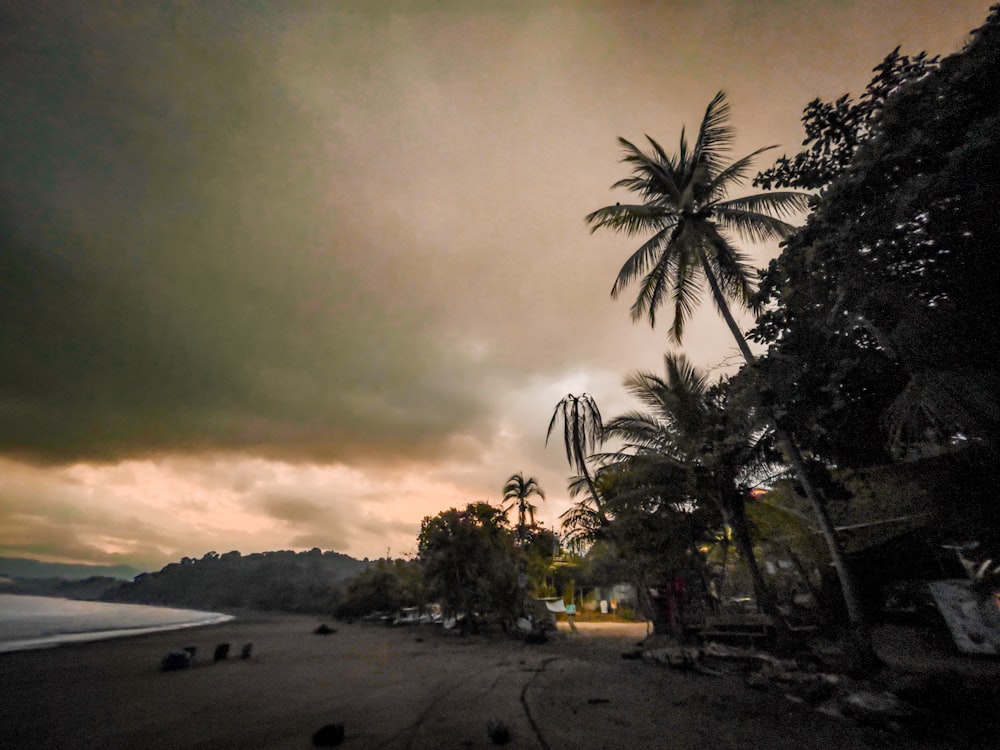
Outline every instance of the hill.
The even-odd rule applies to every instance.
[[[0,557],[0,575],[20,579],[62,579],[68,581],[77,581],[97,577],[130,580],[140,573],[138,569],[123,565],[104,565],[51,563],[28,558]]]
[[[341,584],[375,564],[339,553],[314,549],[307,552],[282,551],[255,553],[245,556],[235,551],[221,555],[211,551],[199,559],[188,558],[169,564],[157,572],[140,574],[133,581],[110,588],[100,597],[103,601],[215,609],[243,608],[308,613],[331,613],[341,599]]]

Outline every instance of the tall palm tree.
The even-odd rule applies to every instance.
[[[647,135],[652,151],[648,154],[622,137],[623,161],[632,165],[632,175],[615,183],[612,189],[625,188],[639,195],[644,202],[637,204],[617,204],[596,210],[585,218],[593,231],[605,228],[631,236],[652,233],[622,266],[611,292],[615,299],[640,276],[639,293],[631,309],[634,321],[645,317],[654,325],[657,311],[667,300],[673,304],[673,321],[669,332],[672,340],[680,344],[686,322],[700,301],[702,282],[707,280],[713,299],[747,359],[753,357],[731,312],[730,302],[749,308],[754,291],[751,279],[753,271],[746,256],[732,244],[730,233],[754,241],[787,239],[796,229],[784,220],[807,208],[808,194],[793,191],[762,193],[729,199],[729,191],[747,181],[756,156],[777,146],[764,147],[730,164],[724,163],[735,133],[729,124],[730,108],[722,91],[708,105],[695,144],[689,148],[683,129],[677,155],[671,155]]]
[[[650,235],[624,263],[611,290],[614,299],[636,280],[640,291],[631,309],[634,321],[646,317],[654,326],[657,309],[669,301],[674,306],[670,338],[680,344],[686,322],[701,300],[703,282],[707,283],[713,300],[747,364],[756,360],[733,315],[730,304],[753,310],[753,286],[748,258],[732,244],[731,234],[752,241],[787,239],[796,229],[784,220],[807,208],[808,195],[798,192],[767,192],[730,199],[728,191],[745,183],[756,156],[774,147],[761,148],[731,163],[726,163],[735,132],[729,123],[730,107],[722,91],[709,102],[695,142],[690,148],[682,129],[678,153],[669,155],[657,142],[647,136],[651,149],[649,154],[622,138],[623,162],[632,165],[632,175],[615,183],[612,188],[625,188],[641,197],[642,203],[606,205],[585,217],[593,232],[604,228],[631,236]],[[875,661],[861,599],[823,500],[807,474],[805,460],[789,433],[777,426],[776,433],[815,514],[840,580],[856,646],[863,661]]]
[[[503,488],[504,494],[504,505],[502,509],[505,513],[516,506],[518,513],[518,523],[516,529],[516,536],[519,542],[523,542],[526,537],[526,518],[530,517],[531,526],[535,524],[535,512],[538,508],[529,502],[528,498],[535,494],[543,500],[545,496],[543,491],[534,477],[525,479],[522,473],[518,472],[510,476]]]
[[[558,422],[562,421],[564,442],[568,464],[577,470],[585,482],[592,501],[590,505],[598,527],[607,526],[608,520],[603,509],[602,499],[587,461],[594,450],[603,440],[603,426],[601,414],[595,401],[590,394],[585,393],[579,396],[568,394],[555,406],[546,435],[546,447]]]

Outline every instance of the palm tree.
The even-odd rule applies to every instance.
[[[768,614],[777,615],[776,601],[758,566],[745,509],[753,478],[763,470],[768,470],[773,457],[768,450],[767,441],[753,435],[749,424],[733,425],[732,409],[722,408],[704,373],[690,363],[683,355],[667,354],[665,358],[666,378],[640,370],[625,380],[626,389],[649,411],[633,411],[613,419],[604,426],[606,435],[622,440],[621,462],[628,464],[638,459],[669,464],[686,474],[694,496],[715,502],[725,524],[729,527],[750,573],[758,604]]]
[[[714,302],[748,365],[756,360],[731,312],[730,303],[754,310],[753,286],[748,258],[732,244],[730,233],[751,241],[787,239],[796,229],[784,220],[807,208],[808,195],[798,192],[768,192],[730,199],[728,191],[745,183],[755,157],[775,146],[761,148],[731,163],[726,162],[735,133],[729,123],[730,107],[721,91],[709,102],[694,145],[690,147],[682,130],[678,153],[671,155],[649,136],[650,154],[622,138],[623,162],[632,165],[632,175],[612,185],[638,194],[643,202],[635,204],[617,204],[599,209],[586,217],[592,231],[604,228],[628,235],[650,235],[624,263],[611,290],[615,299],[633,282],[639,281],[639,293],[631,309],[634,321],[645,317],[654,325],[657,310],[668,301],[674,306],[669,338],[680,344],[686,322],[701,300],[703,280],[707,283]],[[776,434],[812,507],[839,577],[860,659],[875,662],[863,608],[824,502],[807,474],[804,457],[789,433],[777,425]]]
[[[545,495],[534,476],[526,480],[521,472],[512,475],[507,481],[503,488],[504,494],[502,511],[506,513],[515,506],[518,510],[518,523],[516,529],[516,534],[518,541],[523,543],[525,539],[527,526],[525,518],[530,517],[530,524],[534,526],[537,507],[529,502],[528,498],[532,495],[537,495],[544,501]]]
[[[563,542],[569,547],[578,550],[583,546],[597,541],[613,519],[607,506],[605,489],[596,489],[603,484],[600,469],[591,479],[579,474],[569,478],[568,486],[569,496],[577,501],[559,516],[564,536]]]
[[[588,459],[594,450],[603,440],[603,427],[601,414],[596,403],[590,394],[585,393],[579,396],[568,394],[555,406],[546,435],[546,447],[558,421],[562,420],[564,442],[568,464],[577,470],[585,483],[590,495],[589,502],[585,499],[580,507],[588,507],[597,528],[608,525],[608,519],[604,511],[602,499],[588,465]]]

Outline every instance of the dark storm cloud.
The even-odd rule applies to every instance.
[[[0,282],[0,451],[40,460],[113,459],[136,454],[220,448],[294,455],[342,456],[366,452],[377,441],[388,451],[434,450],[436,440],[480,409],[463,386],[463,363],[453,356],[448,370],[433,370],[444,355],[444,343],[428,335],[429,312],[404,287],[414,271],[380,245],[399,240],[356,225],[347,169],[326,151],[325,126],[291,101],[269,67],[280,51],[282,28],[271,15],[204,11],[193,17],[177,8],[125,5],[116,12],[74,4],[41,6],[26,14],[7,8],[3,117]]]
[[[955,51],[987,14],[980,0],[887,0],[877,3],[806,0],[674,2],[393,0],[156,2],[0,2],[0,548],[97,562],[128,554],[141,567],[217,549],[333,548],[363,557],[409,549],[423,516],[475,499],[498,499],[505,479],[517,470],[539,478],[548,496],[539,513],[553,527],[569,504],[563,452],[543,441],[552,406],[567,393],[593,393],[607,417],[633,407],[620,382],[630,370],[661,369],[666,333],[629,322],[629,298],[609,302],[610,286],[636,238],[588,234],[583,215],[618,198],[608,187],[626,174],[614,139],[652,136],[672,148],[684,123],[691,129],[718,88],[731,93],[739,155],[771,142],[793,151],[801,139],[800,111],[806,102],[862,90],[874,64],[899,43],[904,53]],[[692,318],[683,351],[701,366],[720,366],[735,348],[711,304]],[[777,248],[753,246],[746,251],[763,267]]]

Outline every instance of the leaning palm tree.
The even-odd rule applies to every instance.
[[[639,293],[631,309],[633,320],[647,318],[654,326],[658,309],[668,302],[674,307],[670,334],[672,340],[680,344],[686,322],[701,300],[703,281],[748,364],[756,360],[733,315],[731,305],[754,310],[750,260],[733,245],[732,234],[751,241],[787,239],[796,229],[785,220],[807,208],[808,195],[800,192],[770,192],[732,198],[729,191],[745,183],[756,156],[774,147],[761,148],[731,163],[726,163],[735,132],[729,123],[730,107],[721,91],[709,103],[694,144],[689,146],[682,129],[678,153],[670,155],[651,137],[649,154],[622,138],[623,162],[632,165],[632,175],[613,184],[637,194],[643,202],[602,207],[585,217],[592,230],[607,229],[630,236],[649,235],[623,265],[611,290],[615,299],[631,284],[638,281]],[[860,657],[871,660],[874,653],[859,595],[823,501],[806,472],[805,460],[789,433],[778,426],[777,435],[803,489],[812,506],[839,577],[855,642],[860,648]]]
[[[526,537],[527,529],[526,518],[530,517],[530,524],[534,526],[537,507],[529,502],[528,498],[535,494],[544,501],[545,495],[534,476],[526,480],[521,472],[511,475],[503,488],[504,494],[502,511],[505,513],[515,507],[518,511],[518,523],[516,529],[516,537],[522,544]]]

